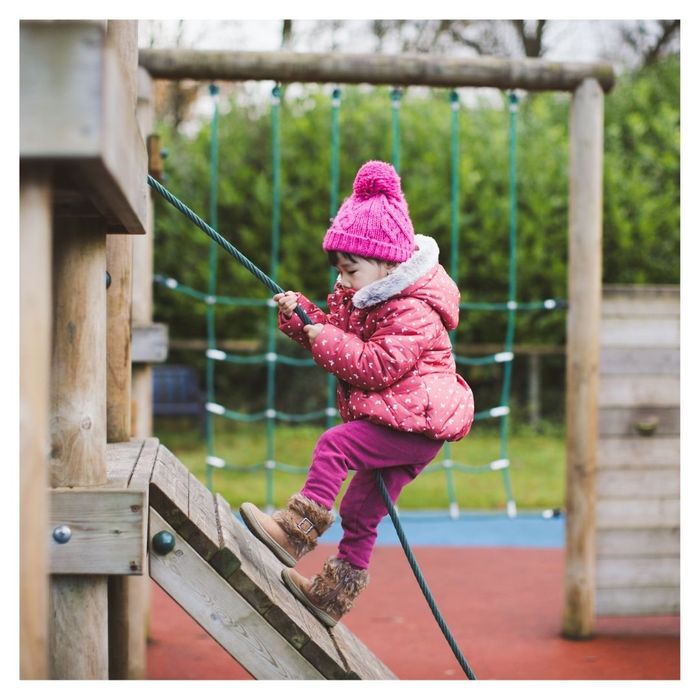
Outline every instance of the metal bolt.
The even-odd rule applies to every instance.
[[[66,525],[60,525],[54,529],[52,534],[55,541],[60,544],[64,544],[68,542],[71,538],[72,534],[70,527]]]
[[[153,536],[152,541],[152,545],[155,552],[161,555],[165,555],[169,553],[174,549],[175,543],[175,538],[172,533],[165,531],[160,531]]]

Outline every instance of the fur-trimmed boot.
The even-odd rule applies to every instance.
[[[259,539],[287,566],[294,566],[298,559],[315,548],[317,538],[331,526],[335,519],[334,514],[321,505],[299,493],[290,496],[286,509],[276,511],[270,516],[261,511],[253,503],[243,503],[238,510],[249,530]]]
[[[369,582],[368,570],[356,568],[347,561],[330,556],[324,563],[322,571],[311,579],[306,578],[293,569],[283,569],[281,573],[284,582],[292,593],[298,599],[321,621],[330,628],[336,625],[340,618],[352,608],[355,600],[366,587]]]

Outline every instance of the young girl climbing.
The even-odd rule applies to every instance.
[[[397,173],[390,164],[372,160],[361,167],[356,176],[352,195],[342,204],[322,243],[331,263],[338,271],[338,281],[328,299],[328,314],[300,294],[287,292],[273,296],[279,307],[279,328],[310,351],[318,365],[338,377],[337,404],[343,422],[322,434],[314,450],[308,475],[302,490],[290,497],[286,508],[267,515],[250,503],[241,504],[240,513],[250,530],[290,567],[316,546],[316,539],[334,523],[333,505],[350,470],[355,472],[339,508],[343,534],[336,556],[328,557],[319,574],[308,580],[291,567],[282,571],[283,582],[324,624],[334,626],[369,582],[368,569],[379,522],[388,513],[374,477],[374,470],[380,470],[393,503],[405,485],[415,479],[438,452],[445,441],[458,441],[467,434],[473,421],[474,405],[471,389],[456,371],[448,332],[458,325],[459,291],[438,261],[439,249],[433,238],[415,234]],[[304,326],[293,310],[299,303],[314,323]]]

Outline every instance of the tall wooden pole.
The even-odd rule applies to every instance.
[[[52,189],[49,170],[41,167],[23,165],[21,172],[20,211],[20,503],[20,679],[25,680],[42,680],[48,678],[48,620],[49,600],[48,557],[48,506],[47,489],[49,481],[49,383],[51,359],[51,204]]]
[[[131,439],[132,375],[131,354],[133,255],[134,239],[131,235],[112,234],[107,237],[107,271],[111,281],[107,293],[107,442],[125,442]],[[145,674],[145,642],[142,619],[136,613],[140,610],[138,591],[144,586],[143,577],[110,576],[108,580],[109,610],[109,678],[118,680],[143,678]],[[132,20],[109,20],[107,27],[107,40],[118,53],[126,88],[126,99],[130,110],[136,115],[138,86],[137,78],[138,60],[137,22]]]
[[[105,226],[100,220],[58,220],[54,226],[53,265],[53,301],[54,315],[51,374],[51,482],[52,487],[100,485],[106,483],[106,310],[105,283],[106,261]],[[57,679],[106,679],[108,675],[107,576],[52,575],[51,580],[50,639],[50,677]]]
[[[568,279],[569,307],[567,326],[567,450],[566,559],[563,623],[562,632],[565,637],[582,638],[592,636],[594,620],[597,438],[598,433],[599,337],[602,285],[602,201],[604,93],[596,80],[586,79],[574,93],[570,113],[570,166]]]

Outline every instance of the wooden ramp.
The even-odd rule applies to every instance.
[[[107,445],[110,486],[148,490],[149,516],[147,541],[150,577],[256,679],[306,679],[396,679],[395,675],[341,623],[330,629],[321,624],[285,587],[280,577],[284,565],[233,516],[230,506],[222,496],[208,491],[171,452],[154,438]],[[156,553],[151,546],[153,535],[164,530],[175,535],[175,549],[164,555]]]

